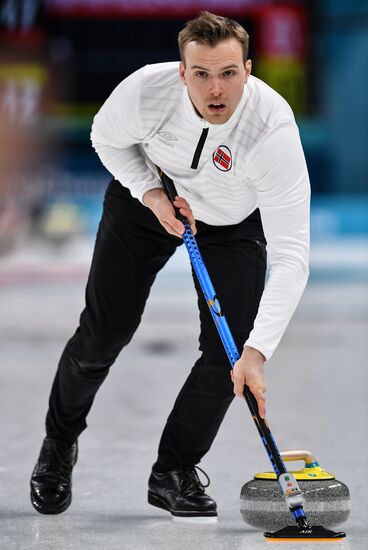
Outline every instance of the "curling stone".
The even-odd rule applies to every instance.
[[[316,525],[335,525],[346,521],[350,512],[350,496],[348,487],[340,481],[336,480],[334,475],[324,470],[310,452],[305,450],[280,451],[283,461],[304,460],[304,468],[297,471],[292,471],[305,497],[305,504],[304,508],[309,523]],[[294,525],[295,522],[282,494],[274,472],[257,473],[253,479],[245,484],[241,489],[240,502],[240,509],[241,515],[245,522],[254,527],[265,529],[277,529],[286,525]]]

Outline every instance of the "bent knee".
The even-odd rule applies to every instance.
[[[207,356],[203,354],[193,367],[193,371],[202,388],[205,388],[212,393],[220,396],[221,395],[225,397],[233,397],[233,384],[231,379],[229,362],[227,356],[223,357],[221,356],[216,358]]]
[[[104,370],[109,368],[114,363],[124,344],[124,342],[119,341],[109,338],[104,338],[103,340],[95,339],[72,339],[68,344],[65,352],[71,355],[73,368],[83,371],[89,371]]]

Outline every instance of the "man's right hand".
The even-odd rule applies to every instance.
[[[162,188],[155,188],[144,193],[143,198],[143,202],[155,215],[161,224],[169,234],[181,238],[185,230],[185,228],[182,222],[176,218],[175,210],[165,192]],[[174,201],[175,208],[178,208],[180,213],[188,219],[191,228],[194,235],[197,232],[194,217],[188,202],[182,197],[177,196]]]

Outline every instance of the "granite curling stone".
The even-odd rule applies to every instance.
[[[305,497],[305,504],[304,509],[310,524],[332,526],[346,521],[350,513],[350,496],[348,487],[340,481],[336,480],[334,475],[325,471],[310,452],[305,450],[296,450],[292,451],[280,451],[283,461],[303,460],[305,464],[301,470],[292,471]],[[254,475],[254,479],[243,485],[240,497],[240,512],[244,521],[250,525],[258,528],[274,530],[287,525],[295,525],[295,521],[282,495],[274,471]]]

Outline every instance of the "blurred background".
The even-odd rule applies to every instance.
[[[306,448],[351,488],[353,513],[348,527],[351,544],[343,549],[365,549],[368,535],[365,509],[368,501],[366,478],[367,439],[361,436],[368,417],[366,351],[368,320],[368,71],[368,0],[271,1],[267,0],[0,0],[0,434],[1,525],[0,546],[9,549],[107,548],[135,547],[144,550],[179,547],[213,549],[263,547],[258,531],[247,530],[239,515],[238,488],[256,472],[271,468],[241,400],[235,400],[204,465],[214,482],[210,494],[217,500],[221,514],[217,531],[207,530],[201,546],[196,531],[175,526],[145,503],[147,478],[167,414],[198,353],[196,300],[185,250],[181,246],[160,275],[150,297],[141,328],[117,362],[129,368],[113,368],[89,416],[89,429],[83,436],[72,511],[56,518],[39,516],[30,506],[28,495],[29,477],[40,447],[49,391],[62,348],[78,324],[104,191],[110,178],[91,146],[89,137],[93,116],[119,81],[146,63],[178,60],[177,33],[201,8],[237,19],[249,31],[253,73],[274,87],[291,104],[297,118],[310,175],[312,189],[311,234],[311,275],[306,291],[280,345],[267,367],[268,409],[279,448]]]
[[[344,264],[344,273],[362,264],[367,268],[367,256],[357,248],[357,240],[366,238],[368,231],[367,140],[368,112],[367,101],[368,75],[364,69],[368,55],[368,1],[328,0],[317,1],[235,0],[181,1],[149,0],[2,0],[0,10],[0,255],[4,257],[32,243],[44,241],[60,250],[78,236],[94,236],[101,209],[101,198],[109,177],[90,145],[89,136],[93,116],[113,89],[124,77],[145,64],[178,59],[177,34],[187,19],[206,9],[235,18],[249,31],[253,73],[268,83],[287,99],[296,114],[310,174],[313,195],[312,236],[314,242],[330,241],[320,260],[332,261],[332,250],[340,239],[353,238],[355,245],[339,258]],[[11,272],[2,271],[1,278],[11,277]]]

